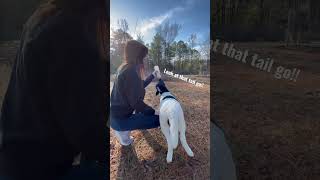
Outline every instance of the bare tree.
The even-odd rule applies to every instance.
[[[119,28],[123,33],[123,37],[122,42],[124,43],[129,39],[125,38],[127,37],[126,34],[128,34],[129,27],[128,23],[126,19],[119,19],[117,22],[118,26],[118,30]]]
[[[202,56],[202,61],[200,65],[200,71],[203,75],[203,69],[205,69],[206,73],[210,72],[209,71],[210,61],[210,40],[209,38],[207,39],[200,44],[200,52]],[[206,68],[203,68],[203,66],[207,66]]]
[[[136,40],[141,43],[144,44],[143,36],[144,37],[140,32],[138,33],[137,34],[137,39]]]
[[[156,30],[159,34],[161,37],[163,41],[163,46],[162,44],[163,50],[161,51],[165,54],[164,55],[165,64],[168,64],[170,60],[169,59],[169,47],[175,39],[176,38],[178,34],[181,29],[181,25],[176,23],[170,24],[170,23],[168,20],[165,24],[158,26],[158,28]]]
[[[189,51],[190,55],[190,59],[192,59],[193,53],[193,51],[192,51],[197,44],[197,35],[194,33],[192,33],[189,38],[188,40],[190,48],[190,53]]]

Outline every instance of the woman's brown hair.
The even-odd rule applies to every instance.
[[[141,43],[135,40],[131,40],[127,42],[124,49],[124,61],[129,64],[136,65],[143,64],[143,59],[148,53],[148,48]]]
[[[109,30],[107,26],[109,20],[107,17],[108,13],[107,6],[107,0],[49,0],[49,1],[41,5],[41,7],[37,9],[33,16],[40,19],[44,20],[48,17],[58,12],[58,11],[62,11],[69,16],[73,16],[82,19],[84,27],[91,30],[87,31],[91,34],[88,36],[94,37],[93,41],[95,41],[96,46],[98,49],[102,60],[105,62],[107,61],[107,57],[109,57],[108,44],[107,39],[109,35]]]
[[[107,27],[108,22],[107,15],[109,14],[107,11],[107,1],[105,0],[52,0],[58,5],[56,6],[60,7],[66,11],[72,12],[74,15],[79,16],[83,15],[86,16],[90,13],[90,15],[86,22],[83,22],[88,26],[90,26],[92,22],[95,24],[96,42],[98,48],[100,53],[101,58],[106,61],[108,56],[110,55],[106,54],[109,52],[107,46],[108,46],[107,39],[108,35],[109,37],[109,31]]]
[[[146,46],[139,42],[135,40],[130,40],[125,44],[124,51],[124,55],[123,64],[119,67],[122,67],[122,65],[126,64],[134,66],[139,66],[139,74],[141,79],[145,78],[144,77],[144,67],[143,60],[146,56],[148,53],[148,49]]]

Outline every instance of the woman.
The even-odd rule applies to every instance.
[[[125,57],[123,62],[118,69],[110,99],[111,103],[110,111],[111,119],[111,126],[115,131],[116,136],[122,145],[130,145],[133,141],[130,136],[130,131],[138,129],[147,129],[159,127],[159,116],[155,114],[155,110],[143,102],[145,94],[145,89],[155,77],[160,78],[160,72],[156,70],[144,80],[144,67],[143,60],[146,56],[148,52],[147,47],[135,40],[131,40],[126,43],[125,48]]]
[[[0,168],[0,179],[6,178],[11,179],[59,179],[65,177],[69,179],[81,179],[72,168],[73,159],[81,152],[81,157],[86,159],[89,168],[84,168],[79,174],[91,174],[90,179],[94,179],[102,176],[102,171],[107,172],[107,169],[97,170],[93,162],[106,160],[106,124],[105,120],[106,114],[104,98],[105,94],[105,73],[103,68],[106,64],[106,55],[107,49],[104,41],[107,33],[106,22],[107,13],[106,0],[52,0],[37,9],[24,26],[20,44],[14,64],[10,81],[2,107],[0,121],[1,125]]]

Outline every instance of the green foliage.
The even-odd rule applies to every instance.
[[[151,64],[152,66],[157,65],[161,66],[163,65],[162,58],[162,44],[163,40],[159,33],[155,33],[157,34],[153,37],[153,42],[152,40],[151,45],[149,51],[149,55],[151,62]]]
[[[163,69],[165,68],[169,70],[173,70],[175,73],[184,74],[200,74],[209,73],[207,67],[207,61],[201,59],[201,55],[199,51],[193,48],[187,43],[181,40],[177,42],[175,41],[168,47],[167,52],[167,57],[165,57],[161,50],[162,50],[161,45],[163,40],[158,32],[154,37],[150,47],[150,58],[152,66],[159,65]],[[169,58],[169,61],[165,61],[165,58]]]
[[[147,68],[151,71],[155,65],[159,65],[161,69],[165,69],[172,70],[176,73],[185,74],[200,74],[209,73],[207,68],[208,64],[208,56],[209,52],[207,54],[207,59],[205,60],[201,59],[201,54],[198,50],[194,49],[197,44],[197,35],[192,33],[189,39],[188,38],[188,43],[181,40],[177,42],[174,40],[178,34],[181,29],[180,25],[176,23],[171,24],[167,22],[164,24],[159,26],[150,44],[146,44],[149,50],[148,57],[148,62],[146,62]],[[118,22],[119,28],[115,30],[112,34],[111,39],[110,54],[111,58],[111,74],[115,73],[118,67],[122,63],[123,57],[123,53],[125,42],[132,39],[132,36],[126,31],[130,28],[127,25],[125,18]],[[137,40],[144,44],[143,40],[143,36],[141,34],[137,34]],[[209,47],[209,41],[208,39],[206,47]],[[208,52],[209,48],[205,48]]]

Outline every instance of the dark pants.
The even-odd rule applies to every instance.
[[[159,120],[159,116],[157,115],[145,115],[141,113],[137,113],[139,114],[132,114],[130,117],[126,118],[118,118],[110,117],[111,123],[111,128],[118,131],[125,131],[141,129],[147,129],[156,128],[160,126]]]

